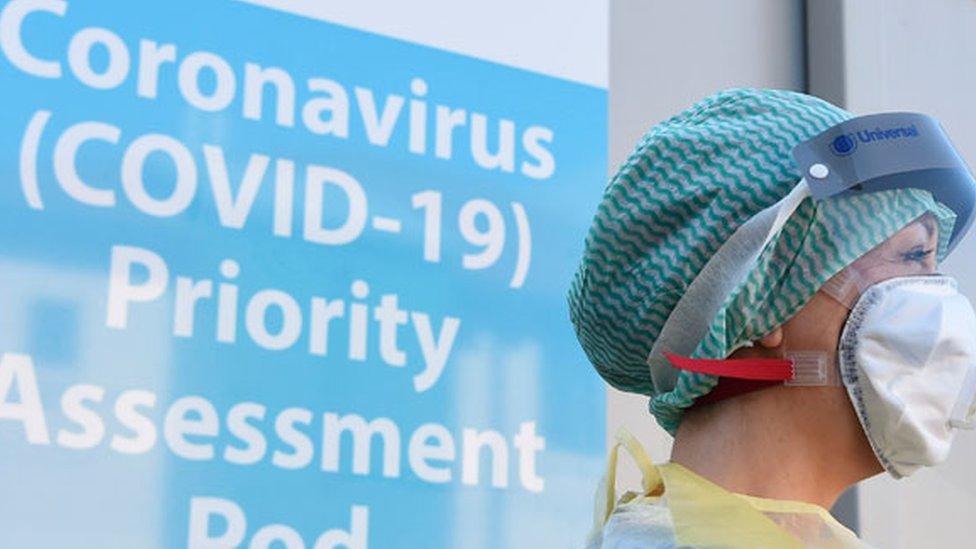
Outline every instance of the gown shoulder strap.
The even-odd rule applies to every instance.
[[[643,495],[649,495],[662,491],[663,483],[661,475],[641,444],[626,428],[620,428],[615,435],[615,442],[611,448],[608,458],[605,472],[598,486],[594,503],[594,521],[593,528],[594,532],[600,532],[616,506],[616,469],[618,454],[621,447],[631,456],[641,473]]]

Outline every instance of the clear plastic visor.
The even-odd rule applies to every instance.
[[[907,276],[938,275],[937,253],[939,242],[939,226],[934,214],[926,213],[868,252],[827,281],[820,290],[850,310],[862,293],[871,286],[893,278]]]

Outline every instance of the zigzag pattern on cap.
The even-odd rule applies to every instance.
[[[655,388],[645,358],[674,306],[711,256],[744,221],[784,197],[800,179],[791,156],[792,147],[851,115],[817,98],[788,91],[741,89],[718,93],[651,129],[608,184],[587,237],[583,257],[568,294],[570,316],[583,349],[601,376],[618,389],[652,396],[651,410],[666,429],[676,428],[682,410],[715,385],[714,377],[682,372],[675,388]],[[783,229],[782,236],[767,248],[750,277],[729,300],[698,349],[699,356],[725,357],[730,347],[766,325],[741,311],[762,306],[781,279],[787,295],[778,295],[763,310],[769,319],[787,319],[820,287],[822,275],[838,265],[829,259],[848,255],[830,248],[837,245],[828,236],[838,234],[844,220],[863,219],[872,208],[882,206],[878,199],[857,207],[838,206],[837,219],[806,201]],[[851,253],[882,241],[873,238],[901,220],[884,218],[879,224],[885,227],[846,245]],[[798,266],[797,275],[784,277],[792,265]]]
[[[709,98],[650,130],[608,185],[585,243],[584,258],[570,290],[570,315],[584,348],[593,364],[609,383],[622,389],[654,395],[645,358],[672,308],[708,259],[740,224],[787,194],[799,179],[790,155],[793,145],[850,116],[818,99],[790,92],[762,90],[730,90]]]
[[[927,191],[905,189],[823,201],[816,205],[810,200],[804,202],[777,238],[764,251],[743,284],[729,297],[693,356],[713,358],[726,357],[747,342],[758,340],[799,311],[829,278],[926,212],[933,212],[939,225],[938,260],[945,256],[956,216],[950,209],[936,202]],[[683,410],[714,387],[716,378],[683,371],[678,377],[681,389],[655,396],[650,403],[650,408],[661,425],[670,432],[676,431]]]

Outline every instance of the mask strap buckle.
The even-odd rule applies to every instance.
[[[784,381],[785,386],[806,386],[810,387],[823,386],[841,386],[842,384],[836,362],[829,353],[821,351],[787,351],[784,356],[793,363],[793,378]]]

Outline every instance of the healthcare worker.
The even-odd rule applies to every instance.
[[[939,274],[938,264],[957,244],[972,223],[976,184],[936,120],[917,113],[891,113],[856,117],[817,98],[787,91],[731,90],[713,96],[651,129],[607,186],[586,241],[583,257],[569,293],[570,315],[584,350],[599,373],[615,388],[648,395],[651,414],[675,439],[670,463],[654,465],[631,435],[619,433],[598,495],[589,547],[859,547],[859,540],[825,511],[848,486],[884,471],[898,479],[944,460],[957,429],[971,427],[976,379],[976,315],[951,278]],[[619,447],[634,457],[644,476],[641,489],[616,497],[614,478]]]

